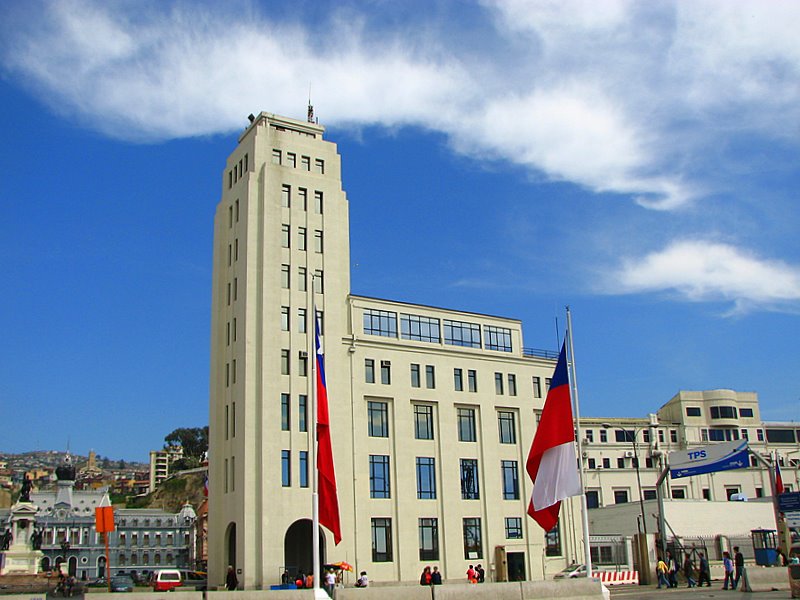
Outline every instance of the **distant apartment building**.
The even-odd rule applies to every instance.
[[[171,473],[171,465],[177,460],[183,457],[183,448],[180,446],[170,446],[160,450],[150,451],[150,469],[149,492],[154,491],[160,483],[167,479]]]

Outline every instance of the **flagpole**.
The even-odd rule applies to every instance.
[[[310,405],[313,417],[311,431],[310,456],[309,461],[312,466],[312,559],[313,563],[312,568],[314,596],[319,599],[322,594],[328,595],[320,588],[320,557],[319,534],[319,508],[317,450],[317,425],[318,421],[317,408],[316,373],[316,354],[315,341],[317,321],[315,304],[312,300],[314,292],[314,274],[307,269],[307,313],[306,318],[307,356]]]
[[[584,472],[582,453],[582,440],[580,422],[580,414],[575,359],[573,343],[571,314],[569,306],[566,306],[568,348],[569,357],[568,364],[568,370],[574,406],[580,483],[581,487],[581,510],[584,545],[584,556],[587,578],[592,577],[592,569],[587,504],[585,491]]]

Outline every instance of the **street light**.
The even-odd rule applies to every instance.
[[[640,473],[638,453],[637,436],[638,432],[644,428],[633,427],[633,432],[630,436],[634,452],[633,463],[636,471],[637,481],[643,533],[647,535],[646,517],[644,505]],[[624,437],[627,439],[629,435],[629,430],[607,423],[600,423],[604,429],[615,429],[623,432]]]

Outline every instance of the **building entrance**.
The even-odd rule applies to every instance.
[[[525,571],[525,552],[509,552],[507,555],[508,579],[510,581],[524,581],[527,579]]]
[[[312,521],[307,519],[295,521],[287,530],[284,541],[284,565],[292,577],[301,572],[306,575],[313,573]],[[324,535],[318,530],[320,553],[320,567],[326,563],[325,543]]]

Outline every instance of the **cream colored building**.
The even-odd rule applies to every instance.
[[[524,514],[532,488],[523,468],[556,356],[525,350],[520,321],[350,294],[348,200],[342,187],[340,156],[317,124],[262,113],[252,119],[227,162],[215,223],[211,359],[209,541],[210,584],[223,584],[226,565],[234,565],[244,589],[262,588],[278,583],[283,569],[311,571],[311,408],[308,357],[311,302],[322,312],[328,394],[343,539],[336,547],[328,530],[323,531],[322,562],[348,561],[375,581],[416,581],[425,565],[438,565],[445,578],[462,579],[469,564],[482,564],[489,578],[543,579],[578,556],[574,508],[568,503],[563,527],[548,537]]]

